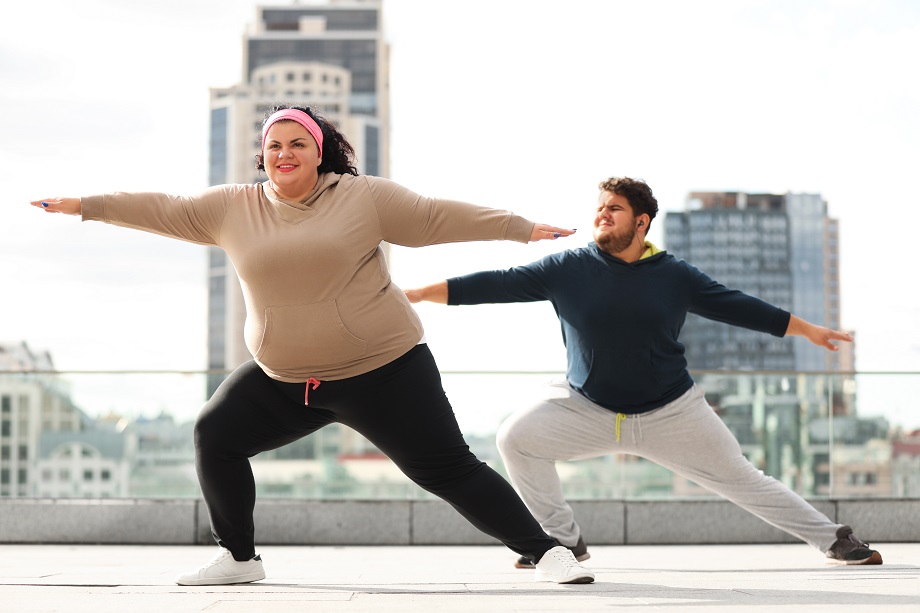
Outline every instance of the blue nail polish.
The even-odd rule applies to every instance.
[[[47,202],[43,201],[41,203],[43,207],[47,207],[50,205]]]
[[[554,233],[553,236],[554,238],[558,238],[562,235],[559,233]]]

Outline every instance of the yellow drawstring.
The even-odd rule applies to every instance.
[[[616,418],[615,428],[616,442],[620,442],[621,431],[620,426],[621,422],[627,418],[627,415],[622,413],[617,413]]]

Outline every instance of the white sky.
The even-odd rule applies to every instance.
[[[792,191],[820,192],[841,222],[843,326],[858,331],[857,367],[869,371],[920,371],[920,302],[913,244],[920,216],[916,179],[920,165],[920,4],[907,0],[769,1],[747,0],[549,1],[533,0],[384,0],[385,25],[391,48],[392,178],[418,192],[512,210],[536,221],[580,228],[573,240],[536,245],[480,244],[396,250],[392,258],[394,280],[403,288],[485,268],[504,268],[590,241],[591,212],[599,180],[612,175],[642,176],[654,188],[663,211],[680,209],[691,190]],[[51,350],[58,369],[200,369],[205,366],[206,264],[202,247],[43,213],[27,205],[39,197],[145,190],[190,193],[207,187],[208,88],[232,85],[241,79],[241,40],[258,3],[253,0],[125,2],[121,0],[49,0],[0,4],[0,339]],[[548,304],[457,309],[422,304],[420,310],[441,369],[563,369],[564,351]],[[878,377],[860,384],[870,410],[916,428],[915,377]],[[651,240],[661,242],[662,220],[652,225]]]

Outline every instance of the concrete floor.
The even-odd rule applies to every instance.
[[[512,611],[528,612],[654,611],[785,612],[817,611],[920,612],[920,543],[881,543],[872,545],[883,554],[885,565],[869,567],[829,565],[820,553],[804,545],[592,546],[592,558],[585,563],[598,575],[594,584],[565,586],[533,582],[533,571],[513,569],[514,554],[500,546],[289,546],[259,547],[269,577],[254,584],[219,587],[180,587],[173,582],[174,575],[207,562],[217,549],[207,546],[49,545],[0,545],[0,611],[7,613],[69,612],[124,613],[205,611],[209,613],[366,612],[470,613]]]

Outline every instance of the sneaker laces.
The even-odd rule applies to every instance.
[[[851,532],[847,537],[846,541],[847,540],[852,543],[858,548],[864,547],[865,548],[869,548],[869,544],[861,541]]]
[[[571,551],[567,548],[563,548],[562,550],[550,550],[543,555],[548,555],[561,564],[565,570],[578,565],[578,563]]]
[[[201,569],[203,570],[209,568],[221,562],[226,556],[231,555],[231,551],[221,548],[221,550]]]

